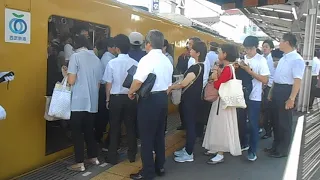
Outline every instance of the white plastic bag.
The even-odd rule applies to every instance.
[[[2,120],[6,119],[6,112],[4,108],[0,105],[0,120]]]
[[[48,114],[51,101],[52,96],[45,96],[46,100],[45,109],[44,119],[46,119],[48,121],[53,121],[58,120],[60,119],[52,116],[48,116],[50,115]]]
[[[228,66],[232,69],[231,70],[233,75],[233,79],[221,84],[219,90],[219,95],[221,99],[221,106],[224,110],[225,109],[228,107],[245,108],[247,107],[245,102],[244,95],[242,88],[242,81],[237,79],[236,78],[234,67],[231,65]]]
[[[49,108],[49,112],[48,115],[51,116],[61,119],[65,120],[69,120],[71,115],[71,88],[67,86],[67,80],[65,77],[62,82],[63,83],[56,83],[52,96],[51,101]]]

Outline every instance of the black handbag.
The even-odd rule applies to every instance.
[[[133,81],[133,77],[136,71],[137,67],[133,65],[130,69],[127,70],[128,74],[125,80],[124,81],[122,86],[126,88],[130,89],[131,85]]]
[[[156,77],[156,75],[152,73],[150,73],[147,78],[142,84],[140,88],[137,93],[140,96],[138,97],[147,98],[149,96],[152,89],[155,83]]]

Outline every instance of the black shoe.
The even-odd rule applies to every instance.
[[[271,152],[269,155],[269,157],[276,158],[281,158],[286,157],[288,156],[277,152]]]
[[[272,153],[276,152],[275,148],[271,147],[272,148],[266,148],[265,147],[264,152],[268,153]]]
[[[112,161],[109,157],[108,159],[108,156],[105,157],[105,162],[109,164],[114,165],[118,164],[118,161],[117,160],[113,160],[112,158]]]
[[[267,139],[273,137],[269,134],[265,134],[265,135],[260,138],[262,139]]]
[[[185,130],[185,129],[182,125],[178,127],[177,130]]]
[[[141,173],[141,171],[137,172],[139,173],[134,174],[130,174],[130,178],[134,180],[144,180],[144,178]]]
[[[163,168],[161,169],[156,169],[155,171],[158,177],[159,175],[160,177],[165,175],[165,169]]]

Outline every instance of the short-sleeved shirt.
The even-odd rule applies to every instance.
[[[173,58],[169,53],[165,53],[165,54],[170,61],[173,66],[174,62]]]
[[[312,76],[318,76],[320,71],[320,60],[316,57],[313,58],[312,67]]]
[[[81,49],[76,51],[76,53],[72,54],[70,58],[68,69],[68,74],[72,74],[76,75],[76,80],[74,86],[73,84],[72,92],[71,107],[71,111],[83,111],[87,112],[94,113],[98,112],[99,85],[101,81],[103,73],[103,68],[99,58],[91,51],[85,49]]]
[[[210,63],[209,59],[207,59],[203,62],[204,66],[203,81],[203,88],[205,87],[207,83],[209,78],[210,70],[211,70],[210,67],[211,66]],[[188,68],[189,68],[193,65],[195,64],[195,59],[191,57],[188,62]]]
[[[210,69],[213,69],[214,65],[218,60],[218,54],[217,56],[216,52],[212,51],[209,51],[206,56],[206,62],[207,60],[210,64]]]
[[[140,60],[135,74],[133,79],[143,82],[145,81],[150,73],[155,73],[156,77],[155,83],[151,91],[151,92],[160,91],[165,91],[167,90],[170,85],[171,87],[172,81],[173,67],[171,63],[168,59],[163,53],[161,49],[153,49],[145,56]]]
[[[111,60],[108,64],[103,77],[103,81],[113,84],[110,93],[113,94],[128,94],[129,90],[129,89],[122,86],[122,85],[126,78],[128,74],[128,70],[134,65],[134,66],[138,66],[138,62],[134,59],[130,58],[128,54],[119,54],[117,58]]]
[[[268,66],[270,73],[268,83],[267,85],[270,87],[271,87],[273,83],[273,79],[275,71],[275,68],[273,59],[271,53],[265,57],[267,61]]]
[[[277,67],[275,71],[274,79],[274,83],[281,84],[286,84],[293,85],[294,81],[294,79],[302,79],[303,77],[304,72],[305,68],[305,64],[303,58],[298,54],[296,50],[293,51],[288,53],[283,55],[283,56],[279,61]]]
[[[257,53],[253,58],[249,59],[245,55],[245,61],[249,63],[249,65],[253,72],[254,72],[262,76],[269,76],[270,74],[269,68],[267,62],[267,60],[261,55]],[[250,95],[249,99],[253,101],[261,101],[262,99],[262,82],[258,81],[257,79],[253,79],[252,82],[253,88],[250,94]]]
[[[202,63],[199,63],[192,65],[186,72],[184,75],[185,78],[189,73],[194,73],[197,78],[198,73],[199,75],[199,76],[192,84],[190,87],[188,87],[182,95],[182,99],[185,100],[189,101],[190,100],[196,102],[201,101],[201,95],[203,87],[204,67],[205,65]],[[200,75],[199,73],[200,69],[200,65],[201,66],[201,70]]]
[[[74,53],[73,48],[70,44],[66,44],[64,47],[64,56],[66,61],[69,61],[70,58],[73,53]]]
[[[106,69],[108,63],[113,59],[116,57],[111,53],[107,51],[108,52],[105,52],[101,58],[101,61],[103,65],[104,70],[103,68],[104,72],[105,71],[105,67]]]

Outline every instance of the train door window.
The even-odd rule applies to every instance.
[[[92,50],[96,51],[94,48],[95,43],[100,40],[104,38],[108,38],[110,35],[110,30],[109,26],[88,22],[64,17],[58,16],[51,16],[48,21],[48,40],[47,71],[47,81],[46,96],[52,96],[53,90],[56,82],[62,81],[63,77],[61,70],[61,67],[65,65],[67,66],[69,58],[74,51],[73,46],[73,38],[81,34],[86,35],[88,39],[92,42]],[[72,145],[71,136],[69,125],[68,121],[62,120],[58,120],[54,121],[46,121],[46,153],[47,155],[64,149]]]

